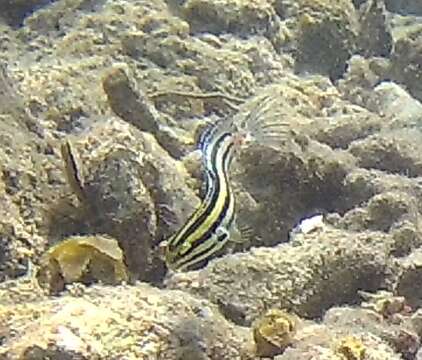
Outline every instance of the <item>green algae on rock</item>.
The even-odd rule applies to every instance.
[[[116,240],[106,237],[105,236],[77,236],[66,239],[50,248],[43,256],[40,261],[40,269],[38,270],[37,277],[40,285],[48,289],[50,293],[54,294],[64,290],[66,284],[70,284],[76,282],[81,282],[87,284],[98,281],[107,284],[117,284],[128,280],[128,276],[123,253]]]

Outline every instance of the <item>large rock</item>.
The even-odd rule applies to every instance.
[[[81,288],[58,299],[42,299],[42,295],[34,302],[21,303],[25,295],[22,285],[14,290],[21,293],[21,302],[0,305],[0,324],[2,339],[1,356],[6,359],[99,359],[122,358],[151,359],[228,359],[252,359],[250,352],[252,341],[250,332],[246,329],[235,326],[223,318],[214,306],[207,302],[178,291],[160,290],[144,284],[140,284],[135,287],[94,287],[90,289]],[[0,293],[0,299],[5,290]]]
[[[386,244],[389,240],[388,236],[375,232],[349,233],[328,228],[306,235],[298,235],[293,244],[281,245],[274,248],[256,248],[247,253],[228,256],[212,262],[205,268],[199,271],[173,275],[166,283],[170,288],[181,289],[206,298],[219,305],[226,316],[241,324],[249,324],[268,308],[275,307],[290,309],[305,317],[318,317],[327,309],[336,304],[347,302],[355,302],[358,289],[375,289],[380,285],[387,267],[388,256]]]

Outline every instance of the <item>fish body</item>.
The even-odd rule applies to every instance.
[[[257,107],[238,123],[234,121],[223,121],[208,129],[204,132],[199,143],[199,150],[201,151],[205,173],[206,191],[202,203],[179,230],[167,240],[165,250],[165,260],[168,267],[176,271],[182,271],[190,268],[210,258],[220,250],[230,240],[237,242],[239,241],[234,239],[243,236],[235,224],[235,199],[229,180],[229,169],[234,154],[247,142],[255,140],[269,144],[274,144],[284,140],[286,132],[286,124],[273,119],[279,115],[273,111],[273,102],[271,97],[264,97]]]
[[[183,227],[168,240],[165,257],[167,265],[174,270],[184,270],[208,258],[222,248],[229,239],[231,229],[234,223],[235,215],[235,202],[233,192],[230,185],[228,172],[236,145],[234,141],[234,134],[229,131],[219,131],[218,126],[207,131],[200,143],[205,169],[206,191],[205,196],[201,204],[188,220]]]

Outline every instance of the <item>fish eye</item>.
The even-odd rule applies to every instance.
[[[217,241],[221,242],[224,241],[228,238],[229,234],[228,229],[224,227],[219,227],[216,229],[216,233]]]

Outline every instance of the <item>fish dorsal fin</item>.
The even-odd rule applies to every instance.
[[[255,100],[253,107],[246,115],[241,116],[235,121],[238,131],[246,133],[248,137],[260,143],[272,146],[278,147],[289,141],[291,131],[289,123],[282,119],[283,113],[277,110],[280,105],[280,100],[277,96],[271,95],[264,95]]]

